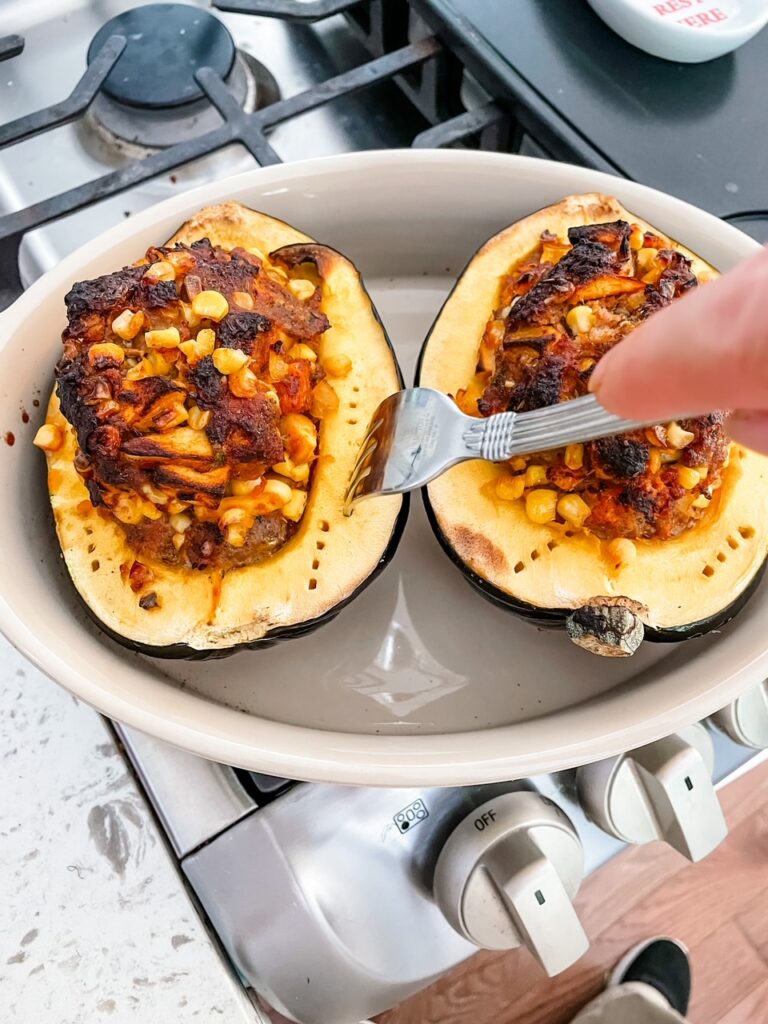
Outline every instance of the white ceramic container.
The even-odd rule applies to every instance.
[[[599,659],[578,650],[560,633],[542,632],[483,601],[452,566],[428,528],[418,494],[396,559],[376,582],[333,622],[312,635],[261,651],[206,662],[159,661],[131,653],[104,637],[85,615],[63,568],[45,491],[43,456],[31,443],[49,391],[65,322],[63,296],[74,281],[120,268],[172,234],[182,221],[206,204],[233,198],[288,221],[348,254],[362,270],[398,351],[406,378],[410,380],[421,341],[456,275],[486,237],[526,214],[571,193],[598,190],[614,193],[628,207],[725,270],[758,247],[738,230],[681,201],[636,184],[565,164],[474,151],[403,151],[331,157],[256,171],[185,193],[125,221],[76,252],[35,284],[0,319],[0,492],[4,496],[0,536],[0,630],[35,663],[78,697],[116,719],[207,757],[277,775],[363,784],[424,785],[477,783],[519,777],[584,763],[643,744],[718,710],[768,674],[765,586],[724,633],[674,647],[646,644],[633,659]],[[6,430],[17,437],[12,448],[1,442]],[[30,424],[21,423],[22,408],[34,413]]]

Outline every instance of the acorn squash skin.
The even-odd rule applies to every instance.
[[[495,586],[470,568],[452,546],[442,530],[429,500],[428,491],[424,487],[422,496],[427,518],[434,533],[443,550],[468,583],[480,594],[494,606],[511,613],[540,629],[552,630],[563,629],[567,619],[574,609],[564,608],[544,609],[515,599],[509,594]],[[703,636],[726,625],[735,618],[746,605],[762,581],[768,564],[765,560],[747,587],[736,599],[718,614],[683,626],[660,629],[644,624],[644,639],[652,642],[672,644]]]
[[[480,490],[495,468],[486,463],[470,462],[454,468],[421,490],[428,521],[441,547],[469,584],[492,604],[512,613],[540,629],[564,629],[575,611],[608,594],[635,596],[631,590],[601,588],[583,593],[566,605],[553,600],[537,604],[498,584],[491,556],[473,559],[479,537],[486,541],[478,503],[468,515],[459,508],[468,488]],[[731,519],[732,537],[717,536],[714,547],[707,541],[723,516],[719,507],[688,532],[700,538],[702,557],[688,577],[691,591],[709,586],[700,576],[704,564],[711,561],[719,574],[728,563],[724,557],[713,561],[719,546],[730,556],[749,558],[722,607],[697,615],[693,596],[689,602],[691,613],[683,623],[658,621],[651,601],[646,601],[641,617],[644,639],[657,643],[675,643],[705,635],[724,626],[740,612],[759,586],[768,563],[768,501],[768,459],[734,448],[739,466],[744,466],[750,478],[739,490],[732,482],[726,490],[737,491],[743,512],[745,487],[749,484],[752,498],[748,522],[753,525],[751,541],[736,533],[738,519]],[[470,309],[477,297],[461,284],[480,258],[496,260],[489,273],[499,272],[498,281],[522,257],[520,248],[507,262],[492,254],[495,246],[499,253],[518,225],[514,225],[490,239],[469,261],[443,305],[424,342],[417,363],[415,384],[453,394],[471,379],[482,332],[493,306],[493,299],[474,320]],[[536,222],[536,238],[542,229],[561,231],[572,225],[609,222],[619,217],[639,224],[645,230],[656,230],[605,195],[572,196],[519,222],[524,229],[527,221]],[[511,562],[525,557],[547,537],[547,527],[531,525],[538,537],[532,542],[527,530],[510,538],[507,553]],[[465,361],[465,370],[451,373],[438,368],[438,351],[444,367],[452,364],[452,354]],[[473,543],[457,541],[456,524],[469,526],[475,535]],[[568,542],[560,532],[557,537],[559,559],[568,558]],[[695,260],[697,272],[707,265],[675,242],[669,243]],[[665,543],[674,548],[677,537],[669,541],[639,542],[662,549]],[[502,546],[502,535],[496,527],[492,537],[497,549]],[[446,493],[445,485],[452,477],[461,482]],[[489,505],[485,510],[494,520],[498,513]],[[739,480],[740,468],[732,469],[733,479]],[[742,553],[751,545],[748,557]],[[551,574],[557,580],[557,568]]]
[[[409,495],[405,495],[389,544],[376,567],[360,586],[326,613],[308,621],[291,626],[277,627],[256,640],[227,648],[196,649],[186,644],[172,644],[158,647],[132,641],[106,626],[77,590],[76,592],[79,603],[89,617],[101,631],[125,648],[139,654],[162,660],[176,660],[199,661],[219,660],[244,650],[265,650],[283,642],[307,636],[334,620],[341,611],[350,604],[374,582],[387,567],[395,554],[407,522],[409,507]]]
[[[321,421],[317,463],[306,509],[295,534],[273,555],[258,564],[227,570],[215,584],[208,572],[151,565],[159,577],[158,595],[178,603],[182,622],[185,602],[201,610],[201,589],[208,600],[207,580],[215,594],[211,617],[190,617],[178,643],[172,634],[176,619],[166,621],[157,638],[151,634],[158,612],[149,610],[125,627],[108,603],[126,601],[117,566],[131,551],[118,523],[92,509],[83,511],[87,493],[73,466],[74,435],[59,408],[56,390],[52,395],[46,420],[64,430],[65,442],[60,451],[47,452],[49,488],[57,531],[68,569],[83,608],[104,633],[128,649],[154,658],[200,660],[224,657],[241,650],[264,648],[309,634],[331,620],[384,570],[396,551],[407,519],[408,501],[397,497],[362,517],[343,517],[343,491],[370,416],[382,398],[404,386],[394,351],[358,272],[344,256],[276,220],[232,202],[204,210],[187,222],[167,244],[190,243],[205,236],[224,249],[256,246],[285,268],[312,263],[323,286],[322,306],[332,324],[321,342],[320,355],[346,353],[352,357],[352,371],[342,379],[327,378],[340,397],[339,410]],[[270,620],[239,616],[241,607],[259,609],[263,586],[256,580],[269,581],[263,603]],[[106,578],[99,593],[92,591],[92,580]],[[299,563],[304,567],[299,575],[287,572]],[[216,627],[222,609],[223,625]]]

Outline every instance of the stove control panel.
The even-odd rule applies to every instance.
[[[738,744],[758,750],[768,750],[768,680],[743,694],[725,708],[713,715],[710,721]]]
[[[712,777],[714,754],[711,736],[702,725],[695,724],[667,737],[621,755],[588,765],[577,770],[578,797],[588,817],[606,832],[627,843],[642,844],[659,839],[665,841],[693,862],[701,860],[720,844],[727,835],[727,826],[715,790]]]
[[[582,845],[570,820],[553,802],[531,792],[520,791],[501,794],[471,811],[448,837],[437,860],[434,879],[434,898],[454,929],[473,944],[490,949],[511,949],[525,944],[551,977],[569,967],[587,951],[589,943],[571,902],[583,878],[584,860]]]

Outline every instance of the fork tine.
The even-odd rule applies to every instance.
[[[343,514],[350,516],[355,502],[365,495],[363,494],[365,481],[372,471],[372,466],[365,466],[360,471],[350,482],[345,495]]]
[[[352,472],[352,477],[361,464],[369,458],[379,445],[378,439],[374,436],[366,437],[362,444]]]
[[[348,485],[348,492],[352,491],[360,481],[370,474],[371,466],[369,457],[358,462],[351,475]]]

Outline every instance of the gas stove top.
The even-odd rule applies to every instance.
[[[762,112],[752,105],[737,107],[756,67],[764,67],[768,36],[714,67],[711,77],[638,54],[616,37],[583,4],[500,0],[219,0],[214,9],[203,3],[137,4],[131,0],[56,0],[43,11],[19,0],[4,3],[3,31],[24,37],[0,39],[0,308],[77,246],[123,218],[179,191],[253,166],[360,149],[466,144],[569,160],[643,180],[683,195],[761,235],[767,221],[756,179],[766,136],[754,121]],[[279,1011],[304,1024],[348,1024],[397,1003],[473,953],[489,925],[484,911],[471,928],[456,910],[453,921],[451,879],[438,865],[449,841],[461,846],[464,827],[500,842],[543,829],[581,847],[587,874],[623,848],[619,827],[594,824],[596,782],[571,771],[517,783],[433,790],[358,790],[288,781],[212,764],[118,726],[125,748],[161,818],[181,867],[246,984]],[[734,709],[719,723],[742,742],[711,729],[675,740],[664,760],[669,776],[658,784],[666,794],[678,776],[685,789],[708,792],[753,760],[765,736],[743,735]],[[676,820],[674,805],[655,802],[653,786],[634,825],[663,832]],[[642,757],[614,767],[626,792],[641,778]],[[551,912],[545,882],[535,891],[537,913]],[[568,864],[575,846],[562,847],[564,882],[575,877]],[[764,691],[743,713],[760,717]],[[512,912],[519,938],[528,912]],[[540,960],[552,969],[551,951],[540,948]]]

